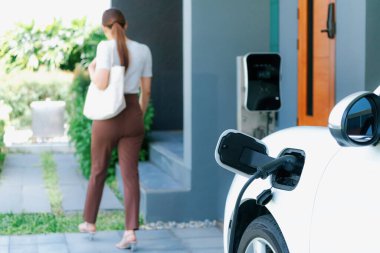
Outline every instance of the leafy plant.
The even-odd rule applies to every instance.
[[[39,70],[42,65],[49,69],[60,69],[73,71],[78,63],[87,66],[89,62],[95,55],[97,42],[105,37],[100,28],[94,28],[89,26],[85,18],[73,20],[69,26],[64,26],[61,20],[56,20],[51,24],[43,28],[37,27],[34,22],[27,24],[20,23],[12,30],[7,32],[0,41],[0,58],[5,62],[5,70],[8,72],[16,70],[22,70],[27,69],[35,71]]]
[[[10,117],[13,124],[22,128],[31,124],[31,117],[30,102],[37,100],[43,100],[47,98],[54,100],[64,100],[67,95],[67,88],[72,81],[72,76],[69,81],[61,75],[57,75],[58,72],[52,71],[59,77],[45,82],[41,80],[41,75],[48,75],[46,69],[50,72],[54,69],[73,71],[78,64],[85,68],[89,65],[90,61],[95,57],[97,44],[106,37],[100,27],[95,28],[88,25],[85,18],[79,19],[73,20],[70,25],[63,25],[62,20],[54,20],[53,23],[42,28],[36,26],[34,22],[27,24],[20,23],[13,29],[7,32],[0,40],[0,57],[4,66],[4,70],[9,74],[0,76],[0,100],[11,107],[12,111]],[[32,77],[20,81],[18,76],[26,73]],[[26,70],[38,71],[34,76]]]
[[[5,126],[5,122],[2,120],[0,120],[0,171],[1,173],[2,168],[5,158],[5,152],[4,135],[5,131],[4,130]]]
[[[68,133],[71,139],[75,146],[76,150],[76,154],[78,158],[83,175],[88,178],[90,174],[91,160],[91,121],[83,116],[83,108],[85,100],[85,96],[87,91],[90,80],[87,73],[78,68],[75,73],[74,80],[69,92],[69,96],[67,102],[68,107],[67,108],[69,116],[69,128]]]
[[[69,92],[69,96],[67,101],[69,117],[69,129],[68,133],[76,149],[76,154],[79,160],[81,170],[84,176],[88,178],[90,174],[91,166],[91,126],[92,122],[83,115],[83,108],[87,91],[90,81],[88,73],[81,68],[77,68],[75,72],[75,78]],[[154,113],[153,107],[150,104],[145,115],[144,122],[145,131],[149,131],[152,124]],[[108,177],[111,178],[115,176],[115,165],[118,159],[116,150],[114,150],[111,157],[110,165],[108,169]],[[143,146],[140,152],[140,160],[147,160],[147,140],[145,140]]]

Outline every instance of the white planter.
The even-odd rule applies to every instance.
[[[31,103],[32,117],[32,128],[33,136],[39,138],[46,138],[64,136],[64,123],[65,101],[52,101],[46,100],[48,101],[35,101]]]

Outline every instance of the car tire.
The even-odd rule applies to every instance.
[[[280,229],[278,225],[274,219],[271,215],[265,215],[259,217],[252,221],[244,231],[238,247],[238,253],[289,253],[285,240]]]

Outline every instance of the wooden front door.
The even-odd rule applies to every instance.
[[[335,0],[299,0],[298,21],[298,91],[298,125],[327,126],[329,114],[335,103]]]

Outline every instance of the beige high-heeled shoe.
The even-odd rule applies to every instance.
[[[95,224],[91,224],[87,222],[84,222],[80,224],[79,223],[78,228],[79,232],[84,233],[88,233],[89,239],[89,240],[93,240],[96,233],[96,228]]]
[[[137,242],[136,238],[134,234],[128,233],[129,234],[124,234],[123,237],[120,242],[115,245],[117,247],[115,248],[124,249],[130,249],[132,252],[136,250],[137,248]]]

